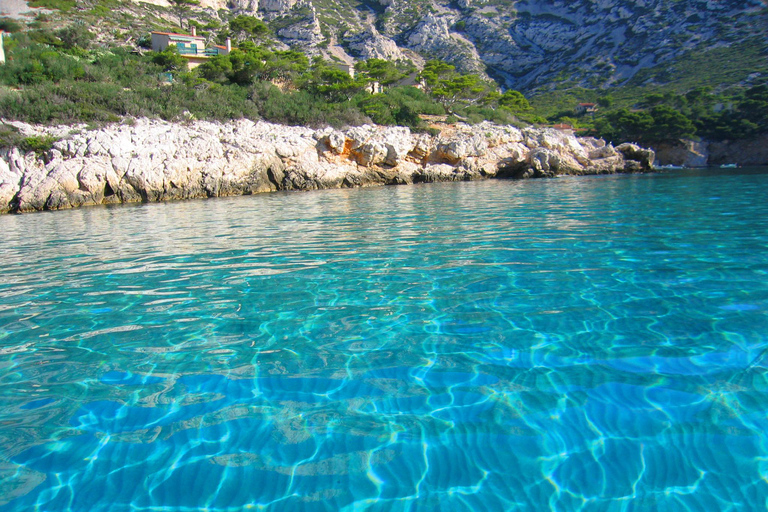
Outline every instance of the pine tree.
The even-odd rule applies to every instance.
[[[180,27],[184,28],[183,27],[183,19],[188,16],[191,11],[191,7],[200,5],[200,0],[169,0],[173,10],[178,15]]]

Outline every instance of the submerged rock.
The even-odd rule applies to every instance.
[[[407,128],[366,125],[339,130],[293,127],[243,120],[225,123],[198,121],[182,124],[137,118],[129,125],[113,125],[90,131],[78,131],[68,127],[44,127],[5,121],[27,136],[53,135],[61,137],[47,154],[23,153],[16,148],[0,152],[0,212],[23,212],[76,207],[84,205],[157,201],[250,194],[280,190],[300,190],[494,178],[550,177],[563,174],[589,174],[650,170],[654,152],[629,143],[614,147],[601,140],[577,137],[550,129],[518,128],[491,124],[444,126],[439,135],[414,134]]]

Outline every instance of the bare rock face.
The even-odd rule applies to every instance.
[[[259,0],[227,0],[227,6],[231,9],[236,12],[244,13],[253,15],[258,12],[259,8]]]
[[[656,165],[669,165],[691,167],[702,167],[707,165],[708,157],[708,144],[704,141],[681,141],[673,143],[665,143],[655,146]]]
[[[709,156],[708,163],[718,165],[728,164],[747,165],[768,165],[768,135],[762,135],[751,139],[736,141],[727,141],[711,142],[708,146]]]
[[[450,62],[455,65],[457,70],[467,73],[477,73],[485,76],[485,67],[472,43],[457,33],[451,31],[451,27],[459,18],[458,14],[445,12],[441,14],[427,13],[407,36],[406,47],[434,58],[439,58]]]
[[[653,163],[655,159],[655,154],[653,150],[640,147],[634,144],[629,143],[625,143],[616,147],[616,150],[622,154],[627,161],[634,161],[639,163],[639,170],[649,170],[653,168]]]
[[[372,58],[388,60],[394,61],[403,59],[404,56],[395,41],[379,33],[374,26],[369,26],[362,31],[345,36],[347,46],[352,53],[362,60],[367,60]]]
[[[339,130],[292,127],[242,120],[223,123],[200,121],[182,124],[137,118],[129,125],[112,125],[94,131],[74,130],[70,127],[43,127],[8,121],[25,135],[53,135],[62,137],[46,155],[22,154],[16,147],[0,153],[0,212],[22,212],[76,207],[83,205],[157,201],[250,194],[280,190],[299,190],[507,177],[518,178],[549,177],[561,174],[589,174],[646,170],[653,160],[653,152],[634,145],[611,146],[597,139],[581,139],[549,129],[518,128],[485,122],[474,126],[460,124],[446,128],[437,136],[411,133],[408,128],[366,125]]]
[[[534,177],[554,177],[560,168],[561,164],[561,160],[558,154],[551,150],[546,148],[537,148],[529,154],[529,163],[534,172]]]
[[[458,138],[438,139],[435,155],[437,161],[454,165],[469,158],[476,158],[484,156],[488,150],[488,144],[482,135],[471,135],[467,137]]]
[[[340,155],[344,153],[345,149],[346,137],[344,133],[339,131],[333,131],[320,139],[326,144],[327,148],[335,154]]]
[[[308,17],[298,19],[297,21],[281,29],[277,33],[278,36],[302,47],[315,46],[324,40],[319,20],[316,15],[313,9]]]
[[[297,0],[244,0],[258,3],[258,9],[267,13],[285,13],[289,11],[297,4]],[[245,1],[243,0],[235,0],[238,1]]]
[[[357,34],[343,40],[345,48],[362,58],[381,57],[396,60],[396,53],[411,50],[420,53],[424,59],[441,58],[457,66],[461,71],[487,73],[509,88],[530,92],[547,90],[565,70],[570,81],[581,87],[607,87],[630,79],[642,70],[668,64],[682,58],[692,50],[702,54],[713,49],[732,46],[733,42],[764,38],[768,21],[765,0],[537,0],[498,2],[463,0],[434,0],[416,3],[405,0],[376,0],[371,4],[345,1],[325,2],[310,0],[201,0],[201,7],[214,12],[224,8],[261,17],[269,21],[282,16],[296,16],[299,7],[316,8],[326,34],[345,29]],[[281,31],[280,41],[289,46],[297,45],[306,49],[307,33],[296,28]],[[154,4],[169,6],[169,0],[147,0]],[[24,2],[1,0],[0,4]],[[384,40],[375,35],[379,30]]]

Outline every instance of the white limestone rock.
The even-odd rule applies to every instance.
[[[44,158],[33,153],[23,154],[16,148],[0,153],[0,212],[67,208],[81,205],[210,197],[276,191],[478,179],[498,176],[517,177],[545,177],[565,173],[576,174],[641,170],[653,153],[633,145],[619,145],[619,151],[597,139],[581,139],[549,129],[519,128],[482,123],[474,126],[459,124],[447,128],[441,135],[414,134],[407,128],[366,125],[337,130],[327,128],[318,130],[242,120],[225,123],[197,121],[180,124],[138,118],[129,125],[104,127],[94,131],[69,131],[64,127],[23,126],[25,133],[65,135]],[[626,163],[633,157],[639,162]]]
[[[298,0],[258,0],[258,9],[264,12],[271,13],[286,13],[292,9],[298,2]]]
[[[405,58],[402,52],[394,40],[379,33],[375,26],[371,25],[366,27],[362,31],[345,35],[345,42],[351,53],[362,60],[366,60],[374,58],[393,61],[400,60]]]

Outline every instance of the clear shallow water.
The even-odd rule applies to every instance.
[[[510,182],[502,181],[266,195],[233,199],[76,210],[0,218],[0,511],[387,510],[435,511],[528,510],[684,511],[763,510],[768,500],[768,297],[768,174],[758,169]]]

